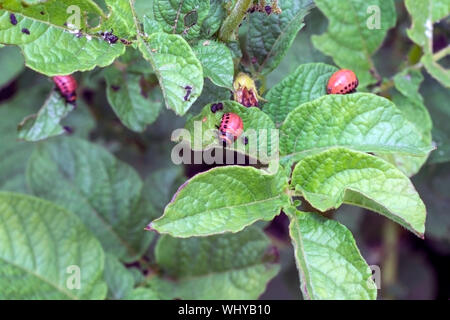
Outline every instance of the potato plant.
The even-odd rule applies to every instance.
[[[364,208],[384,216],[420,238],[425,236],[426,207],[410,178],[428,161],[444,162],[449,160],[444,138],[435,138],[431,118],[419,89],[426,73],[447,89],[450,85],[450,74],[444,63],[450,46],[439,47],[433,40],[433,27],[450,15],[449,0],[277,0],[180,0],[0,0],[0,191],[0,299],[257,299],[281,269],[276,242],[264,232],[268,223],[281,214],[289,218],[289,232],[303,299],[377,299],[377,287],[370,267],[361,254],[350,230],[332,216],[342,204]],[[409,53],[401,57],[403,64],[385,69],[374,57],[397,22],[399,7],[404,6],[409,19],[404,37]],[[192,162],[206,154],[244,156],[246,163],[207,163],[211,168],[186,177],[182,169],[193,163],[171,163],[179,151]],[[291,64],[274,85],[268,80],[302,34],[300,45],[325,58],[326,62],[304,58],[302,64]],[[346,92],[326,91],[331,76],[341,69],[352,70],[357,78]],[[232,113],[242,120],[243,134],[232,131],[223,116]],[[307,20],[315,12],[329,22],[316,30],[313,19]],[[71,75],[77,81],[60,83],[58,77]],[[221,130],[232,133],[227,141],[220,140]],[[182,135],[171,132],[183,127]]]

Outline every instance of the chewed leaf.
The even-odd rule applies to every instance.
[[[19,124],[18,131],[18,137],[26,141],[37,141],[49,138],[50,137],[60,135],[66,132],[64,128],[60,123],[74,108],[74,104],[67,103],[58,91],[52,91],[44,104],[37,114],[34,114],[27,117]]]
[[[321,153],[307,157],[297,163],[292,175],[292,187],[299,191],[312,206],[322,211],[337,208],[343,203],[351,204],[369,209],[384,215],[403,226],[422,238],[425,230],[425,219],[426,213],[424,204],[409,179],[400,171],[390,164],[379,158],[363,153],[341,148],[334,148]]]

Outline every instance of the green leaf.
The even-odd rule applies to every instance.
[[[195,54],[186,41],[181,37],[177,35],[171,35],[163,33],[155,33],[150,35],[147,41],[140,38],[138,44],[141,51],[145,59],[149,61],[158,78],[166,103],[167,108],[174,110],[177,115],[184,115],[191,106],[200,95],[203,88],[203,70],[200,61],[196,58]],[[189,96],[187,86],[191,87]]]
[[[1,88],[7,85],[19,75],[24,69],[24,59],[19,49],[15,47],[8,46],[0,48],[0,70],[2,70],[0,77],[0,88]]]
[[[37,299],[53,300],[66,299],[104,299],[107,289],[102,277],[104,258],[103,250],[98,242],[75,215],[49,202],[33,197],[18,194],[1,192],[0,197],[0,262],[0,299],[16,299],[20,300]],[[76,289],[71,286],[77,284],[75,278],[77,274],[73,269],[73,265],[78,267],[80,278],[80,288]]]
[[[0,43],[18,45],[23,52],[27,66],[36,71],[50,76],[73,73],[77,71],[85,71],[93,69],[97,66],[104,67],[110,64],[125,51],[125,46],[119,42],[113,45],[109,44],[99,35],[85,30],[87,27],[82,16],[80,26],[84,34],[78,38],[76,29],[69,29],[65,24],[70,21],[73,13],[67,12],[68,7],[72,5],[78,6],[82,13],[99,16],[103,14],[100,9],[91,1],[50,0],[35,6],[24,6],[18,1],[11,0],[7,3],[3,3],[0,13]],[[15,14],[18,23],[14,26],[10,21],[10,14]],[[23,31],[28,30],[29,34]]]
[[[358,77],[360,86],[364,87],[376,81],[369,71],[374,68],[372,57],[382,43],[388,30],[394,26],[396,22],[396,12],[393,0],[374,0],[369,2],[362,0],[350,0],[346,1],[334,0],[315,0],[316,5],[325,15],[329,20],[329,24],[327,32],[319,36],[313,36],[312,40],[315,47],[327,55],[332,56],[334,61],[339,67],[353,70]]]
[[[209,38],[213,36],[219,29],[226,15],[226,11],[223,5],[222,0],[210,0],[210,9],[206,19],[203,22],[201,29],[201,35],[204,37]]]
[[[280,150],[281,154],[291,158],[299,159],[309,154],[316,153],[333,146],[340,146],[366,152],[405,154],[424,156],[433,149],[431,145],[423,143],[421,134],[415,126],[405,119],[401,112],[397,109],[393,103],[386,99],[372,94],[362,93],[357,93],[349,95],[328,95],[302,105],[293,110],[287,117],[281,128],[280,139]]]
[[[410,39],[420,46],[424,48],[426,53],[431,52],[432,48],[433,34],[433,24],[450,14],[450,6],[447,0],[405,0],[405,5],[412,18],[412,26],[406,31]]]
[[[66,131],[60,123],[74,108],[74,105],[66,102],[59,92],[53,90],[37,114],[34,114],[25,118],[18,126],[18,137],[26,141],[37,141],[42,140],[65,133]]]
[[[85,224],[101,242],[105,250],[126,262],[136,261],[148,247],[153,236],[143,231],[148,216],[147,209],[141,198],[142,182],[136,172],[126,164],[119,161],[106,151],[98,146],[82,140],[73,138],[65,138],[39,145],[30,159],[27,174],[27,181],[34,194],[58,203],[78,215]]]
[[[264,75],[269,73],[278,66],[292,44],[299,30],[304,26],[303,19],[314,6],[312,0],[286,0],[278,2],[283,13],[267,15],[266,13],[255,12],[249,15],[248,34],[246,44],[246,51],[251,59],[256,58],[256,62],[254,65],[255,71]]]
[[[421,71],[412,69],[405,69],[399,73],[394,76],[394,82],[396,89],[406,97],[413,101],[423,102],[423,99],[419,92],[418,92],[421,84],[423,81],[423,77]]]
[[[174,33],[183,35],[188,40],[195,38],[199,35],[203,22],[208,15],[210,8],[210,2],[203,0],[185,0],[181,1],[169,0],[153,0],[153,13],[155,18],[162,26],[166,33]]]
[[[333,148],[318,154],[306,157],[297,164],[293,172],[291,185],[314,207],[322,211],[337,208],[344,203],[363,207],[382,214],[400,224],[422,238],[425,230],[425,206],[408,178],[392,165],[379,158],[363,153],[341,148]]]
[[[128,295],[124,297],[124,300],[160,300],[160,298],[156,292],[152,289],[148,288],[144,288],[140,287],[135,289],[128,294]]]
[[[437,80],[445,87],[450,88],[450,69],[446,69],[442,66],[436,62],[431,54],[426,54],[422,57],[421,61],[423,64],[428,73]]]
[[[210,78],[213,83],[221,87],[232,89],[234,73],[234,66],[231,52],[225,44],[213,41],[205,40],[199,42],[199,44],[193,48],[196,55],[202,64],[203,68],[204,76]]]
[[[106,283],[108,287],[107,299],[119,300],[124,298],[132,292],[134,284],[134,277],[116,257],[110,254],[106,254],[105,259],[104,278]]]
[[[279,213],[282,207],[287,201],[286,196],[282,193],[286,185],[286,178],[278,175],[269,175],[252,167],[227,166],[215,168],[206,172],[198,174],[181,186],[165,209],[164,215],[150,224],[148,228],[177,237],[204,236],[227,232],[237,232],[249,225],[259,220],[270,220]]]
[[[257,299],[265,290],[268,281],[276,275],[279,269],[276,259],[275,252],[271,250],[270,241],[258,228],[250,227],[236,234],[219,235],[202,238],[176,239],[165,235],[158,241],[155,251],[157,263],[169,277],[175,277],[176,281],[154,279],[153,286],[170,297],[177,298],[198,300],[223,299]]]
[[[327,94],[326,89],[328,81],[332,74],[338,70],[336,67],[321,63],[302,64],[292,73],[287,76],[279,83],[269,90],[265,98],[268,102],[264,104],[263,111],[268,114],[277,125],[281,124],[289,113],[299,105],[316,99]]]
[[[309,213],[297,211],[289,215],[290,219],[289,231],[294,249],[296,262],[299,274],[304,299],[319,300],[376,300],[377,290],[371,278],[372,272],[360,253],[351,232],[337,221],[327,219],[316,213]]]
[[[143,195],[147,198],[148,202],[152,204],[155,209],[155,214],[154,218],[158,217],[164,212],[164,208],[166,204],[170,201],[173,194],[178,189],[177,181],[182,175],[182,169],[179,165],[161,169],[153,172],[145,179],[143,191],[144,189]]]
[[[147,16],[144,16],[143,22],[144,32],[148,35],[159,32],[163,32],[163,29],[161,25],[155,20]]]
[[[424,54],[420,61],[428,72],[445,87],[450,88],[450,71],[437,63],[433,58],[433,24],[437,22],[450,14],[450,3],[446,0],[405,0],[405,5],[411,16],[412,22],[411,28],[407,30],[408,37],[417,44],[422,47]]]
[[[238,114],[241,118],[243,122],[244,132],[231,146],[227,146],[225,149],[235,150],[240,153],[248,155],[266,164],[275,157],[279,157],[277,151],[278,135],[274,124],[267,114],[263,113],[258,107],[247,108],[236,102],[228,101],[222,101],[223,109],[216,112],[211,112],[211,104],[206,105],[198,115],[187,121],[185,128],[189,131],[189,135],[182,133],[180,137],[176,135],[172,137],[174,141],[184,140],[190,145],[192,150],[210,150],[218,147],[222,149],[223,147],[218,138],[216,126],[220,125],[223,114],[229,112]],[[245,145],[244,137],[248,137],[248,143]]]
[[[432,139],[431,134],[432,124],[431,117],[423,103],[423,99],[418,90],[423,80],[422,72],[412,69],[406,69],[394,76],[394,83],[397,90],[392,95],[392,100],[395,104],[402,112],[405,118],[415,125],[417,129],[421,134],[423,143],[427,145],[432,145]],[[397,166],[403,172],[409,177],[417,173],[428,158],[428,154],[420,157],[396,154],[390,154],[376,153],[381,157]]]
[[[110,67],[105,71],[105,76],[107,83],[107,97],[109,102],[116,114],[125,126],[134,131],[141,132],[145,130],[148,125],[154,122],[157,118],[161,109],[162,105],[161,97],[158,97],[157,91],[152,91],[150,97],[144,92],[140,84],[143,75],[126,72],[122,72],[114,67]]]

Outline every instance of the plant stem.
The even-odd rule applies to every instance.
[[[434,54],[433,57],[433,61],[437,62],[438,61],[446,56],[450,54],[450,46],[449,44],[446,48],[442,49]]]
[[[253,2],[253,0],[237,0],[236,4],[228,16],[225,20],[219,32],[219,39],[224,42],[230,41],[232,36],[234,32],[239,26]]]

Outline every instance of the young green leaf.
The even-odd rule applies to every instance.
[[[122,72],[113,67],[109,67],[105,72],[105,76],[107,83],[107,95],[108,101],[119,118],[125,126],[134,131],[141,132],[145,130],[147,126],[156,120],[162,107],[162,97],[158,97],[157,91],[152,91],[149,95],[143,91],[140,82],[143,75],[126,72]]]
[[[18,137],[26,141],[37,141],[45,139],[65,133],[66,131],[60,123],[74,108],[74,105],[66,102],[59,92],[53,90],[37,114],[34,114],[25,118],[18,126]]]
[[[234,68],[233,60],[231,52],[225,44],[213,41],[205,40],[199,42],[199,44],[193,48],[196,55],[202,64],[203,68],[204,76],[210,78],[212,82],[218,86],[233,89],[232,84],[233,84]]]
[[[338,70],[336,67],[321,63],[302,64],[292,73],[285,78],[279,83],[269,90],[265,97],[268,102],[264,104],[263,111],[269,115],[278,126],[282,124],[288,114],[297,107],[302,104],[316,99],[327,94],[326,89],[328,81],[332,74]]]
[[[110,254],[106,254],[105,258],[104,279],[108,287],[108,291],[107,298],[114,300],[119,300],[124,298],[132,292],[134,284],[134,278],[131,272],[114,256]]]
[[[268,281],[276,275],[279,269],[276,252],[270,245],[269,240],[259,228],[250,227],[236,234],[217,235],[209,237],[182,239],[178,239],[167,236],[161,237],[157,244],[155,251],[157,263],[167,275],[176,279],[175,281],[156,279],[150,284],[166,295],[173,298],[192,299],[257,299],[264,291]]]
[[[440,82],[444,87],[450,88],[450,69],[447,69],[442,66],[436,62],[431,54],[426,54],[422,57],[421,61],[426,69],[430,75]]]
[[[372,274],[369,267],[361,255],[350,231],[338,222],[324,218],[318,214],[297,211],[289,215],[290,220],[289,231],[291,237],[303,295],[304,299],[319,300],[376,300],[377,290],[371,278]]]
[[[246,50],[251,60],[257,59],[254,65],[256,72],[266,75],[276,68],[289,49],[300,29],[304,26],[303,19],[314,6],[313,0],[285,0],[278,3],[283,13],[279,14],[272,14],[268,16],[264,13],[255,12],[249,15],[248,35],[246,42]]]
[[[0,77],[0,89],[7,85],[19,75],[23,70],[25,66],[24,63],[24,59],[19,49],[15,47],[8,46],[0,48],[0,70],[2,70]]]
[[[85,30],[88,26],[84,23],[84,19],[80,19],[80,26],[69,26],[68,22],[72,21],[71,17],[73,13],[67,9],[72,5],[78,6],[83,14],[103,15],[102,11],[91,1],[50,0],[35,6],[24,6],[17,1],[12,1],[3,4],[0,13],[0,43],[19,45],[25,57],[26,65],[36,71],[51,76],[65,74],[70,74],[76,71],[85,71],[93,69],[97,66],[102,67],[109,65],[125,51],[125,46],[121,43],[110,44],[99,35],[91,33]],[[11,13],[15,16],[18,24],[11,24]]]
[[[386,99],[372,94],[362,93],[357,93],[349,95],[328,95],[302,105],[293,110],[287,117],[281,128],[280,139],[280,152],[287,157],[299,159],[309,154],[316,153],[333,146],[340,146],[366,152],[409,154],[419,156],[424,156],[432,150],[432,146],[423,142],[421,134],[417,128],[406,119],[393,103]]]
[[[173,136],[174,140],[186,140],[190,145],[192,150],[198,151],[203,150],[208,150],[218,147],[222,149],[223,147],[218,138],[216,126],[220,125],[221,119],[224,113],[230,112],[239,115],[243,121],[244,133],[235,141],[233,145],[225,148],[235,150],[240,153],[248,155],[266,164],[275,156],[278,157],[277,150],[278,134],[275,130],[275,126],[270,117],[258,108],[247,108],[234,101],[222,101],[223,109],[215,112],[211,112],[211,104],[206,105],[200,113],[196,116],[187,121],[185,128],[189,131],[189,136],[184,134],[179,137]],[[245,137],[247,137],[248,143],[246,144]]]
[[[314,207],[322,211],[337,208],[343,203],[360,206],[382,214],[403,226],[422,238],[425,230],[425,206],[408,178],[392,165],[379,158],[360,152],[353,151],[343,148],[333,148],[321,153],[307,157],[298,162],[293,172],[291,185]]]
[[[334,0],[315,0],[317,6],[325,15],[329,20],[329,24],[327,32],[319,36],[313,36],[312,40],[315,47],[327,55],[332,56],[336,64],[342,68],[347,68],[353,70],[356,74],[359,80],[361,88],[376,82],[371,73],[374,69],[374,65],[371,57],[377,50],[382,43],[388,30],[394,26],[396,21],[396,13],[393,0],[375,0],[368,2],[364,0],[350,0],[346,1]]]
[[[104,253],[99,243],[85,227],[80,219],[73,214],[49,202],[33,197],[18,194],[1,192],[0,197],[0,263],[0,299],[16,299],[20,300],[39,299],[51,300],[56,299],[105,299],[107,288],[102,278],[104,259]]]
[[[279,213],[281,209],[287,202],[286,196],[283,192],[286,186],[286,178],[279,175],[269,175],[252,167],[229,166],[215,168],[206,172],[198,174],[181,186],[165,209],[163,216],[151,222],[148,228],[177,237],[205,236],[227,232],[237,232],[258,220],[269,220]]]
[[[149,61],[158,78],[167,107],[179,115],[184,115],[191,106],[200,95],[203,88],[203,70],[200,62],[187,42],[181,37],[177,35],[171,35],[164,33],[152,33],[147,40],[139,38],[138,45],[145,59]]]
[[[186,0],[182,1],[168,0],[153,0],[153,13],[155,18],[161,25],[166,33],[180,34],[184,37],[189,40],[193,39],[199,36],[203,21],[205,20],[208,15],[210,8],[210,1],[200,0]]]
[[[423,76],[421,71],[413,69],[405,69],[399,73],[394,76],[394,83],[396,88],[400,93],[414,101],[423,102],[423,99],[419,92],[420,85],[423,81]]]
[[[148,215],[147,208],[141,197],[142,182],[136,172],[126,164],[118,160],[102,148],[82,140],[68,137],[39,145],[31,157],[27,172],[27,181],[34,194],[58,203],[78,215],[85,224],[98,238],[106,251],[114,255],[124,262],[135,261],[146,250],[153,236],[143,231]]]

